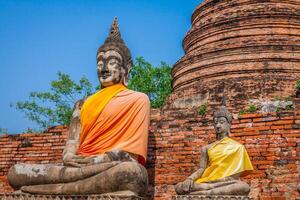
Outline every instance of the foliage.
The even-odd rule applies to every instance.
[[[300,91],[300,81],[299,79],[296,83],[296,89],[299,93]]]
[[[254,113],[258,110],[257,109],[256,105],[250,104],[252,105],[248,105],[250,106],[246,109],[243,109],[239,111],[239,115],[243,115],[249,113]]]
[[[277,106],[275,109],[276,114],[277,113],[283,111],[290,111],[294,109],[293,105],[291,104],[292,105],[287,105],[284,107]]]
[[[206,114],[207,108],[207,104],[206,103],[204,104],[199,107],[199,112],[198,110],[199,115],[204,116]]]
[[[157,67],[152,66],[149,62],[145,61],[142,57],[138,57],[129,75],[129,82],[128,87],[133,90],[141,92],[147,94],[151,102],[151,107],[156,108],[162,107],[167,97],[171,92],[171,67],[163,62]]]
[[[239,111],[239,115],[242,115],[246,114],[246,111],[243,109]]]
[[[22,133],[42,133],[42,131],[38,129],[32,128],[28,128]]]
[[[255,113],[257,111],[257,107],[256,106],[252,104],[253,105],[250,105],[247,111],[247,112],[251,113]]]
[[[83,77],[79,80],[79,83],[74,82],[67,74],[60,72],[59,71],[57,80],[51,82],[51,86],[50,91],[46,92],[31,92],[29,95],[29,100],[25,101],[19,101],[15,104],[10,105],[25,113],[26,117],[32,121],[35,122],[42,128],[59,124],[62,125],[69,124],[72,113],[73,106],[77,100],[81,99],[87,96],[92,94],[93,88],[91,84],[87,78]]]
[[[0,126],[0,134],[4,134],[8,133],[8,130],[5,128],[1,128]]]
[[[286,112],[287,111],[293,110],[293,105],[287,105],[285,108]]]
[[[275,110],[276,113],[280,112],[282,109],[280,107],[276,107]]]

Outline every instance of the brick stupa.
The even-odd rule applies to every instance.
[[[246,105],[250,99],[269,99],[289,96],[295,92],[295,82],[300,76],[300,1],[296,0],[206,0],[194,10],[192,17],[192,27],[183,40],[183,46],[185,54],[173,67],[173,93],[169,101],[169,107],[181,108],[191,106],[199,106],[205,102],[218,105],[224,98],[223,92],[226,93],[227,106],[233,105],[241,108]]]

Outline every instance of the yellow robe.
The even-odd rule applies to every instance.
[[[120,84],[118,84],[113,86],[105,88],[87,99],[82,108],[80,116],[82,129],[80,136],[80,143],[78,151],[78,154],[87,156],[91,156],[104,153],[108,151],[117,150],[121,150],[138,155],[139,162],[142,164],[146,163],[147,150],[148,130],[150,114],[150,103],[148,97],[143,93],[132,91]]]
[[[253,170],[253,167],[251,163],[250,159],[244,146],[241,144],[230,138],[226,137],[219,141],[214,144],[208,149],[209,165],[205,170],[200,178],[195,181],[197,183],[201,183],[209,181],[212,181],[223,178],[228,177],[235,174],[241,173],[245,174],[245,172]]]

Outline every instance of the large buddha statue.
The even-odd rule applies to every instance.
[[[225,107],[221,107],[220,109],[214,112],[213,121],[217,140],[201,149],[201,153],[200,168],[186,179],[185,181],[178,183],[175,187],[177,194],[182,195],[246,195],[250,192],[250,188],[248,184],[239,180],[239,177],[246,174],[253,169],[251,162],[244,146],[229,137],[229,133],[232,119],[232,116]]]
[[[113,23],[108,37],[103,45],[98,49],[97,56],[98,75],[101,86],[101,90],[89,97],[85,100],[81,100],[76,103],[69,128],[66,146],[63,152],[63,165],[21,164],[14,165],[10,170],[8,176],[9,183],[16,189],[20,189],[22,192],[36,194],[92,194],[115,193],[128,194],[141,196],[145,196],[147,189],[148,180],[146,170],[143,165],[146,161],[150,103],[148,98],[145,94],[127,89],[127,85],[128,73],[132,65],[132,61],[130,52],[121,37],[116,18]]]

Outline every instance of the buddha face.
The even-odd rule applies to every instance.
[[[217,135],[227,135],[229,133],[230,129],[230,124],[225,117],[216,117],[218,118],[214,118],[214,128],[215,130]]]
[[[123,67],[123,62],[122,57],[118,52],[113,50],[111,50],[104,52],[100,52],[97,57],[97,61],[98,61],[97,65],[97,69],[98,77],[102,87],[105,87],[113,85],[119,83],[121,83],[125,73],[125,71]]]

